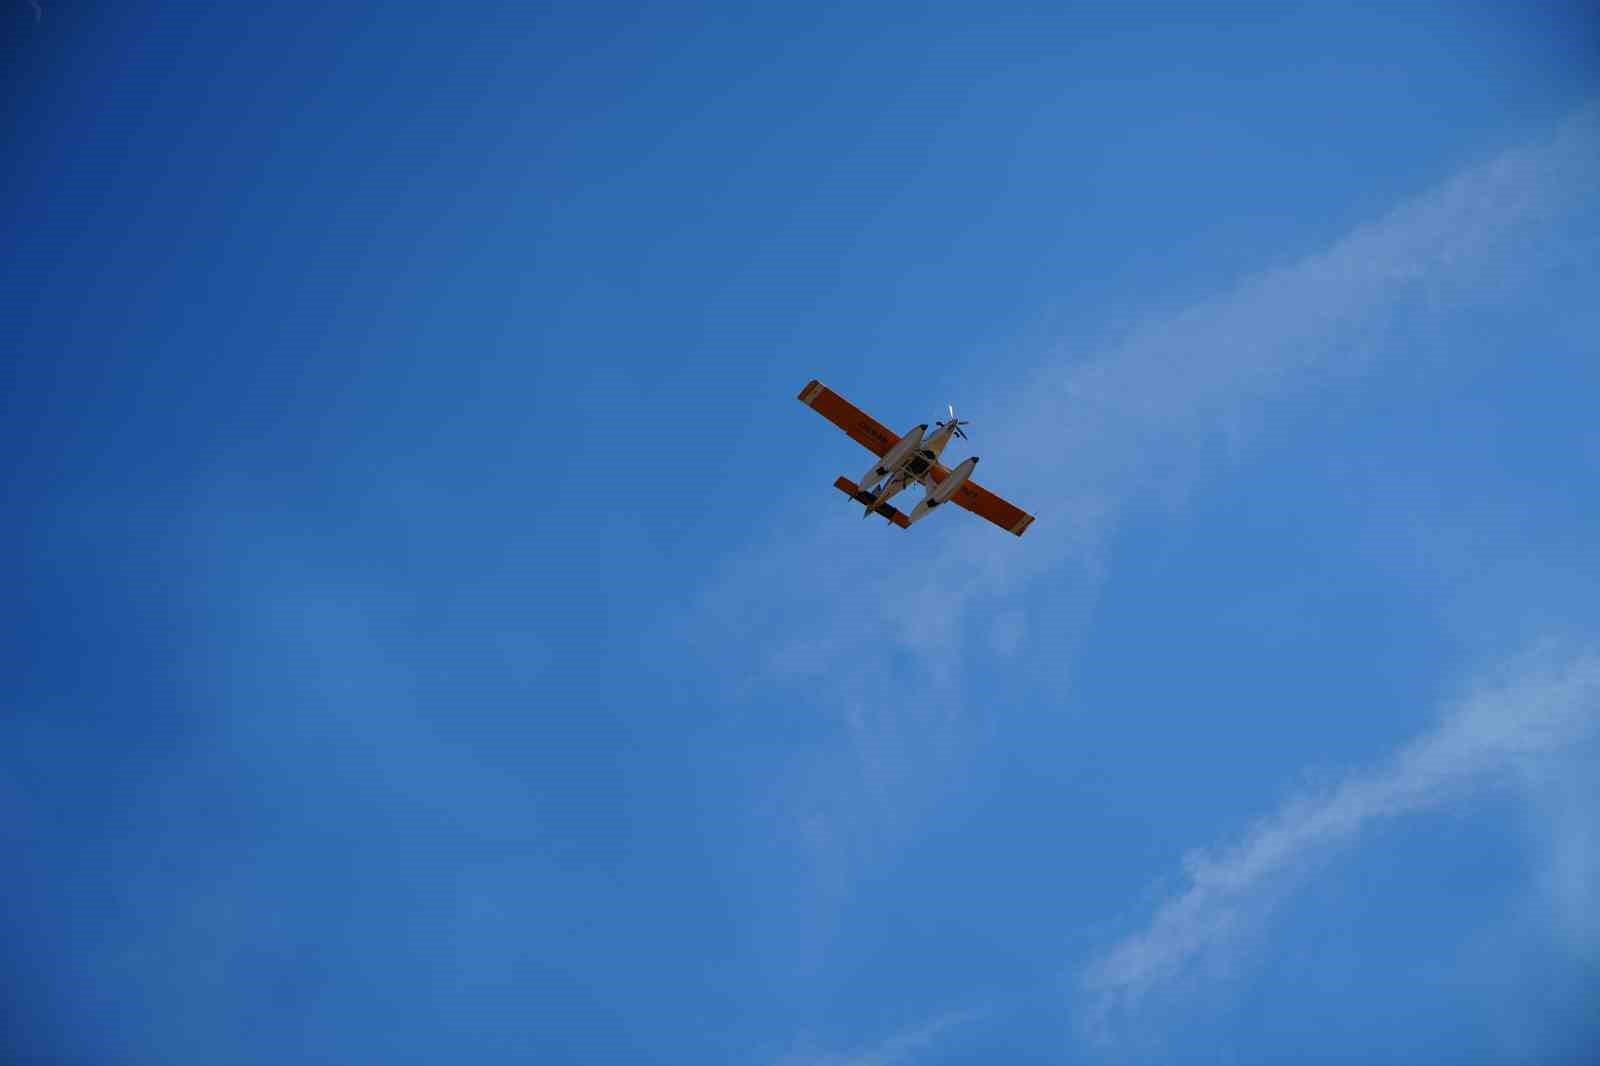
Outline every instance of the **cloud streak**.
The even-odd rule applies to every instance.
[[[952,1031],[980,1019],[986,1012],[979,1010],[959,1010],[949,1012],[898,1032],[883,1040],[845,1052],[823,1052],[807,1051],[795,1052],[780,1059],[778,1066],[903,1066],[915,1060],[921,1053],[934,1047]]]
[[[1094,960],[1080,976],[1081,1021],[1087,1031],[1102,1038],[1133,1017],[1154,993],[1175,988],[1261,925],[1269,890],[1286,878],[1383,821],[1440,806],[1494,775],[1515,775],[1526,785],[1546,777],[1548,760],[1600,733],[1600,654],[1589,653],[1560,658],[1547,651],[1521,660],[1453,705],[1436,728],[1404,746],[1378,766],[1348,774],[1330,788],[1294,799],[1260,822],[1235,843],[1212,852],[1195,852],[1184,861],[1186,886],[1158,906],[1149,922]]]
[[[746,686],[804,687],[841,722],[847,741],[807,795],[791,802],[808,837],[835,851],[850,838],[914,818],[918,780],[939,779],[962,719],[960,685],[964,665],[981,657],[1009,660],[1028,647],[1031,590],[1046,587],[1057,645],[1048,659],[1055,674],[1092,612],[1108,542],[1129,510],[1180,502],[1198,478],[1241,457],[1266,430],[1334,391],[1350,388],[1387,361],[1411,369],[1446,362],[1454,352],[1440,334],[1462,309],[1492,297],[1502,307],[1537,299],[1537,279],[1552,272],[1591,271],[1588,216],[1600,190],[1600,106],[1589,106],[1543,140],[1474,166],[1305,260],[1258,275],[1183,313],[1150,322],[1088,359],[1055,352],[1021,387],[994,386],[974,407],[1008,412],[1007,422],[985,434],[995,454],[1029,456],[1029,485],[1013,489],[1041,515],[1024,542],[995,549],[994,531],[975,522],[933,532],[913,549],[862,550],[858,525],[796,507],[778,540],[755,548],[728,566],[701,603],[697,632],[721,651],[731,640],[747,652]],[[824,560],[827,567],[795,566],[795,560]]]

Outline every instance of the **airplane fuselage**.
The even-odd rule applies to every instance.
[[[875,494],[873,504],[863,512],[869,516],[878,505],[884,503],[914,483],[921,483],[931,491],[934,485],[929,475],[957,429],[953,421],[940,426],[932,433],[923,436],[918,444],[896,462],[883,477],[883,487]],[[870,493],[878,481],[863,479],[862,490]]]

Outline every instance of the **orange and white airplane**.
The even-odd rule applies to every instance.
[[[908,528],[944,502],[953,502],[1020,537],[1035,517],[970,480],[979,458],[971,456],[952,470],[939,462],[939,456],[953,437],[967,438],[951,407],[949,421],[938,421],[930,435],[927,424],[917,425],[903,435],[898,435],[814,379],[799,393],[799,399],[839,427],[878,458],[856,484],[841,476],[834,486],[866,507],[863,517],[876,512],[900,528]],[[924,485],[925,495],[908,516],[889,504],[890,498],[914,482]]]

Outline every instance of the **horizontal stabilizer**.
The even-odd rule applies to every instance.
[[[861,504],[866,505],[872,502],[873,497],[860,489],[855,483],[844,477],[839,477],[834,484],[836,488]],[[900,528],[909,528],[910,524],[905,514],[888,503],[878,505],[874,512]]]

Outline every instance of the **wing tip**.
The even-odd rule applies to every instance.
[[[818,379],[812,379],[800,392],[797,397],[802,402],[809,406],[813,404],[817,395],[821,392],[824,387]]]

